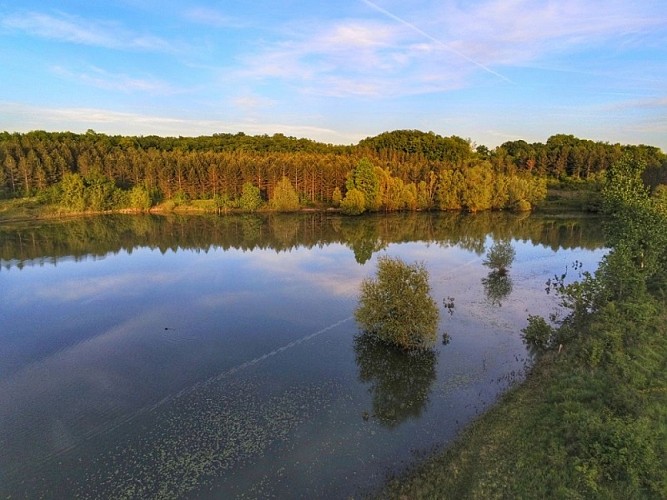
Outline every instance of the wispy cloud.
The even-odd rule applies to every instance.
[[[281,79],[308,93],[332,96],[350,96],[385,97],[459,88],[461,83],[461,75],[470,72],[461,66],[461,61],[452,60],[451,55],[443,58],[442,53],[433,42],[425,43],[423,39],[416,40],[414,34],[404,26],[373,20],[350,19],[321,24],[315,29],[290,27],[288,38],[261,49],[243,59],[244,66],[237,76],[246,79]]]
[[[259,113],[275,106],[276,102],[270,99],[253,93],[246,92],[231,99],[231,103],[246,116],[259,116]]]
[[[592,44],[611,39],[618,40],[624,36],[665,24],[663,14],[662,21],[643,4],[614,0],[606,1],[594,0],[590,1],[572,0],[547,1],[537,0],[491,0],[477,3],[447,3],[445,7],[437,10],[427,26],[439,26],[448,36],[453,46],[484,64],[513,65],[531,61],[547,53],[568,52],[574,49],[587,48]]]
[[[171,42],[162,38],[148,34],[135,33],[114,22],[85,19],[80,17],[62,13],[54,15],[37,12],[26,12],[9,15],[3,18],[0,23],[5,29],[18,30],[37,37],[64,42],[115,49],[166,52],[176,52],[175,48]]]
[[[239,73],[242,78],[277,79],[307,93],[337,96],[391,97],[459,89],[468,85],[474,76],[489,75],[501,85],[509,81],[508,69],[524,64],[535,64],[554,54],[565,54],[589,49],[599,43],[612,41],[620,45],[619,37],[631,38],[661,24],[654,13],[644,11],[633,4],[616,0],[606,2],[573,0],[552,1],[532,0],[491,0],[471,3],[449,2],[421,2],[419,9],[408,3],[394,3],[394,7],[385,7],[386,1],[359,0],[369,9],[366,17],[329,20],[312,23],[296,22],[284,27],[278,36],[243,57],[244,69]]]
[[[242,28],[248,24],[239,19],[228,15],[218,10],[205,7],[195,7],[188,9],[183,16],[190,21],[200,24],[221,28]]]
[[[361,0],[367,5],[393,20],[403,25],[437,45],[439,47],[451,52],[483,70],[504,80],[509,82],[509,79],[485,65],[470,57],[460,50],[459,50],[452,44],[447,43],[439,38],[433,36],[407,20],[392,13],[369,0]]]
[[[122,112],[105,109],[73,107],[67,108],[58,108],[26,105],[21,103],[0,102],[0,130],[28,131],[33,130],[61,130],[82,131],[92,128],[100,132],[115,134],[141,135],[152,134],[168,136],[177,136],[186,135],[193,136],[217,133],[236,133],[240,131],[250,134],[267,134],[282,133],[290,136],[310,138],[314,140],[339,144],[350,144],[358,141],[368,134],[340,131],[320,126],[298,125],[290,123],[195,119]]]
[[[644,108],[652,109],[657,111],[662,109],[667,108],[667,96],[662,96],[649,99],[637,100],[624,103],[627,107]]]
[[[97,67],[89,67],[82,71],[73,71],[61,66],[54,66],[52,69],[55,74],[72,81],[106,90],[117,91],[129,93],[136,92],[143,92],[155,95],[173,95],[184,92],[184,89],[179,89],[168,83],[151,77],[143,78],[139,78],[120,73],[112,73]]]

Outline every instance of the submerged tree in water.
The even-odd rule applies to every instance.
[[[487,253],[486,258],[482,263],[490,269],[489,275],[481,280],[488,300],[493,304],[500,306],[502,300],[512,292],[513,286],[512,280],[507,273],[512,264],[515,257],[515,251],[509,241],[496,241]]]
[[[355,312],[355,319],[367,333],[375,336],[386,343],[396,346],[406,351],[428,349],[435,345],[439,316],[439,311],[436,303],[431,296],[427,270],[421,263],[407,264],[399,259],[385,256],[378,259],[377,277],[365,279],[362,283],[359,305]]]

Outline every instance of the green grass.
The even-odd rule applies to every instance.
[[[667,343],[667,305],[659,303],[647,317],[625,321],[621,328],[631,328],[638,341],[628,346],[612,360],[594,365],[581,360],[589,341],[586,335],[560,353],[552,352],[539,360],[525,382],[505,395],[497,405],[467,428],[452,447],[430,458],[403,477],[392,480],[380,496],[384,498],[603,498],[608,499],[667,498]],[[628,311],[602,311],[589,335],[602,339],[618,322],[618,315],[627,315]]]
[[[600,192],[596,190],[593,186],[587,186],[584,188],[574,188],[570,186],[558,185],[549,185],[546,199],[537,206],[539,211],[552,213],[557,212],[598,212],[601,201]]]
[[[54,217],[58,215],[58,210],[52,206],[42,204],[37,198],[32,197],[30,198],[21,198],[0,200],[0,222],[8,221],[29,220]]]

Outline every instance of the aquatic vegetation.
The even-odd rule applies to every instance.
[[[122,440],[110,451],[84,466],[85,482],[76,482],[70,485],[75,496],[82,498],[157,498],[162,499],[181,498],[186,494],[206,487],[209,482],[261,455],[270,447],[287,441],[294,430],[308,420],[314,413],[323,409],[336,389],[332,386],[310,386],[288,387],[282,393],[267,400],[260,398],[261,389],[259,381],[248,378],[236,381],[221,379],[211,384],[199,386],[175,398],[166,405],[134,422],[131,427],[146,427],[146,432],[137,435],[128,429],[127,438]]]

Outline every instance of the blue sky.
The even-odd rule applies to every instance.
[[[268,1],[202,0],[197,2],[162,0],[76,1],[0,0],[0,130],[93,130],[111,134],[195,136],[215,133],[282,134],[345,145],[390,129],[416,129],[467,138],[492,148],[508,140],[543,141],[560,132],[595,140],[657,146],[667,152],[667,2],[663,0],[414,0]]]

